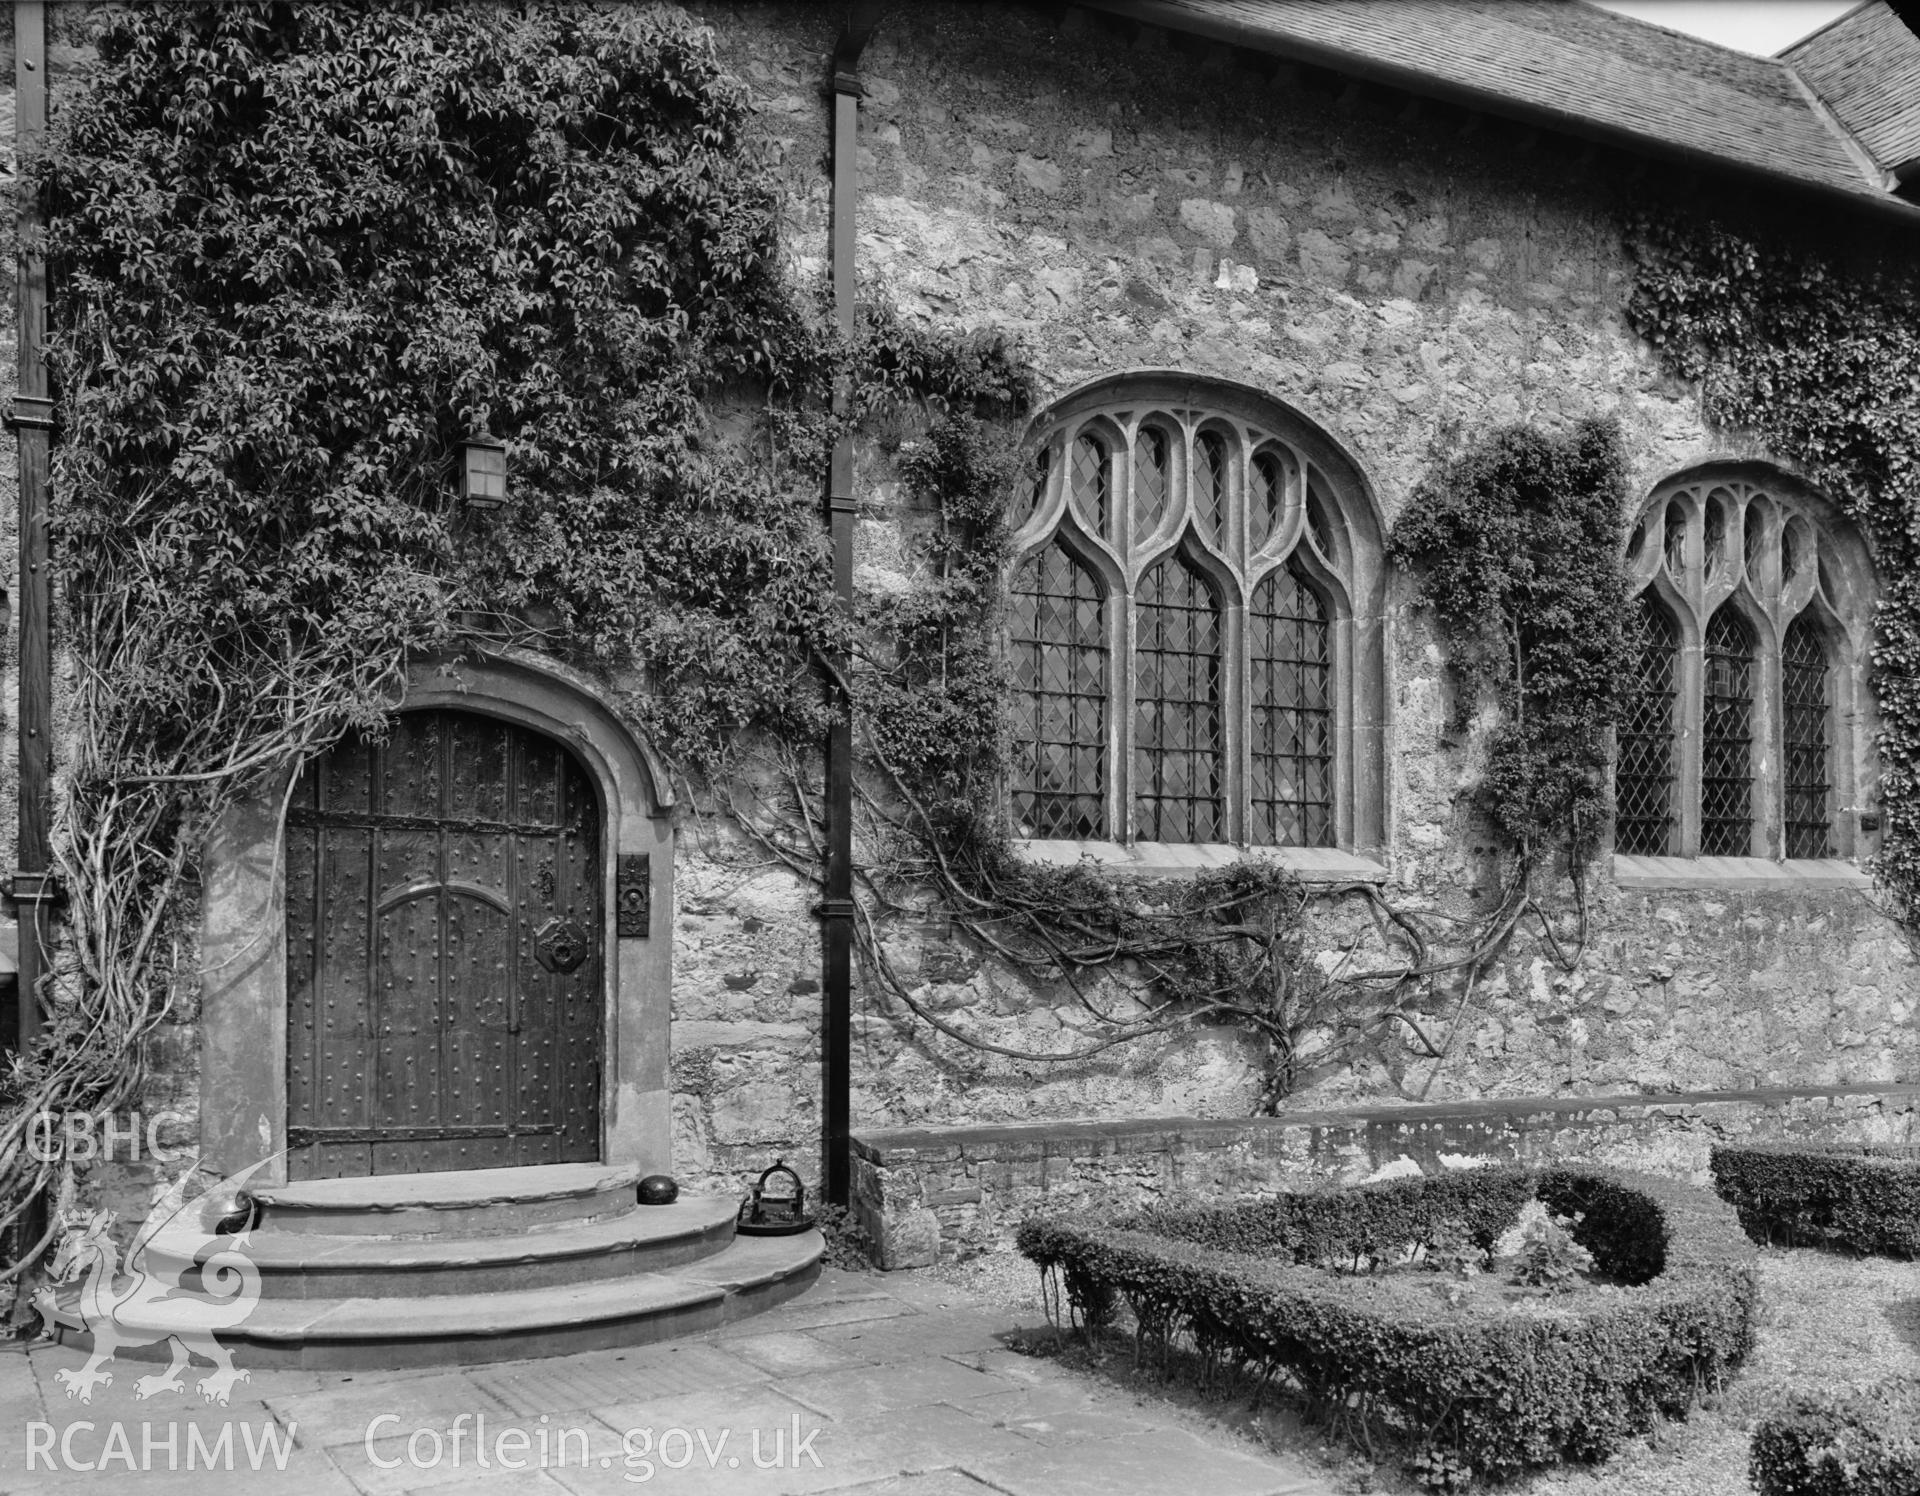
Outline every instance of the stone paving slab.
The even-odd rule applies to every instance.
[[[733,1429],[735,1439],[750,1439],[756,1429],[770,1438],[774,1430],[789,1430],[796,1416],[804,1429],[833,1421],[770,1384],[690,1394],[682,1396],[594,1408],[591,1416],[617,1432],[646,1428]]]
[[[894,1475],[885,1480],[859,1486],[843,1486],[836,1496],[1001,1496],[992,1486],[980,1483],[962,1469],[939,1469],[920,1475]]]
[[[812,1334],[782,1332],[731,1341],[727,1348],[734,1354],[774,1375],[820,1374],[876,1364],[884,1358],[881,1354],[871,1353],[858,1342],[831,1344]]]
[[[211,1441],[215,1458],[207,1469],[190,1448],[187,1419],[163,1416],[147,1418],[157,1445],[150,1453],[143,1445],[143,1420],[100,1421],[90,1430],[75,1429],[63,1448],[73,1461],[69,1469],[57,1441],[54,1452],[60,1468],[10,1474],[0,1484],[0,1491],[26,1496],[77,1493],[125,1496],[257,1496],[263,1492],[310,1493],[316,1496],[355,1496],[356,1488],[322,1451],[297,1448],[281,1429],[278,1451],[260,1444],[261,1420],[256,1412],[251,1418],[234,1417],[231,1459],[223,1459],[217,1434]],[[239,1425],[252,1424],[261,1458],[256,1470]],[[170,1431],[174,1434],[174,1457],[170,1459],[163,1442]],[[125,1443],[116,1442],[108,1430],[118,1427]]]
[[[1016,1316],[985,1316],[965,1311],[943,1310],[892,1319],[844,1324],[812,1330],[812,1338],[883,1362],[924,1354],[984,1354],[1002,1348],[997,1337],[1017,1327]]]
[[[412,1428],[431,1423],[441,1427],[462,1413],[504,1416],[513,1411],[476,1381],[473,1371],[444,1372],[398,1385],[385,1384],[378,1372],[359,1371],[351,1383],[289,1397],[269,1396],[266,1404],[285,1423],[297,1423],[300,1442],[304,1445],[329,1446],[364,1439],[375,1419],[388,1414],[400,1419],[399,1427]]]
[[[868,1413],[920,1408],[930,1404],[959,1402],[1008,1390],[1008,1382],[940,1357],[853,1369],[775,1384],[805,1405],[842,1422]]]
[[[612,1403],[661,1398],[764,1381],[772,1374],[739,1354],[736,1348],[687,1341],[623,1352],[604,1352],[476,1369],[472,1380],[510,1409],[534,1414],[581,1410]]]
[[[1052,1445],[1077,1443],[1091,1439],[1115,1439],[1128,1435],[1151,1432],[1152,1425],[1142,1418],[1094,1408],[1059,1408],[1041,1409],[1029,1407],[1012,1416],[995,1420],[994,1425],[1039,1443]]]
[[[579,1496],[656,1491],[682,1496],[1150,1496],[1198,1490],[1208,1496],[1329,1496],[1330,1488],[1297,1461],[1258,1455],[1228,1434],[1194,1433],[1192,1414],[1007,1347],[1008,1332],[1037,1318],[970,1301],[965,1290],[924,1275],[853,1275],[831,1271],[801,1298],[717,1333],[664,1344],[473,1368],[338,1372],[257,1369],[222,1408],[202,1402],[192,1384],[209,1369],[197,1365],[185,1392],[141,1401],[133,1383],[158,1367],[127,1362],[91,1404],[68,1403],[54,1373],[85,1361],[77,1349],[54,1346],[0,1357],[0,1492],[128,1496],[372,1496]],[[24,1432],[36,1420],[62,1430],[79,1421],[127,1426],[137,1461],[142,1421],[196,1428],[210,1441],[224,1428],[294,1430],[284,1469],[252,1470],[242,1448],[232,1470],[147,1470],[24,1470]],[[477,1465],[472,1433],[483,1414],[490,1442],[509,1429],[527,1433],[526,1470]],[[537,1434],[577,1428],[564,1463],[538,1464]],[[433,1446],[459,1414],[469,1414],[461,1464]],[[762,1462],[779,1452],[780,1469],[755,1468],[753,1432],[760,1431]],[[793,1464],[794,1443],[812,1433],[810,1458]],[[390,1414],[370,1452],[365,1443],[370,1422]],[[74,1450],[86,1460],[100,1454],[98,1433]]]
[[[893,1477],[876,1482],[843,1488],[844,1496],[999,1496],[993,1489],[960,1470],[942,1470],[917,1475]]]
[[[559,1496],[552,1474],[560,1465],[618,1466],[624,1454],[620,1434],[592,1417],[551,1417],[543,1424],[539,1416],[509,1414],[467,1419],[458,1449],[448,1441],[445,1417],[428,1417],[387,1439],[349,1441],[328,1448],[327,1454],[366,1496],[389,1496],[406,1491],[446,1496],[484,1483],[488,1489],[514,1489],[523,1484]],[[511,1432],[525,1435],[525,1443],[508,1448],[502,1464],[500,1437]]]
[[[713,1430],[709,1446],[681,1441],[656,1446],[650,1453],[654,1459],[688,1460],[682,1469],[655,1468],[644,1485],[628,1478],[645,1470],[628,1460],[626,1467],[550,1471],[567,1489],[589,1496],[620,1490],[658,1489],[679,1496],[738,1496],[742,1493],[789,1496],[866,1487],[885,1480],[952,1470],[968,1459],[1017,1455],[1022,1443],[1015,1435],[988,1429],[955,1407],[933,1405],[916,1408],[911,1422],[882,1414],[843,1423],[824,1422],[811,1414],[800,1415],[803,1445],[773,1442],[767,1429],[757,1447],[736,1425],[724,1445]]]
[[[1136,1496],[1164,1492],[1205,1492],[1207,1496],[1326,1496],[1326,1485],[1275,1463],[1211,1444],[1181,1429],[1157,1428],[1147,1432],[1098,1441],[1046,1445],[1036,1444],[1010,1455],[969,1462],[966,1469],[1008,1496]]]
[[[1066,1370],[1053,1360],[1024,1354],[997,1345],[985,1350],[950,1350],[943,1353],[946,1358],[973,1369],[993,1374],[1017,1386],[1034,1388],[1060,1385],[1087,1386],[1087,1380]]]

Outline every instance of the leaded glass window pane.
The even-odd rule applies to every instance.
[[[1337,560],[1333,537],[1333,527],[1317,485],[1309,484],[1305,508],[1307,533],[1322,557],[1331,562]]]
[[[1684,582],[1686,563],[1685,553],[1686,521],[1684,506],[1676,500],[1667,505],[1664,518],[1664,562],[1669,572],[1677,582]]]
[[[1013,813],[1019,836],[1042,839],[1087,839],[1107,836],[1105,759],[1109,668],[1105,601],[1093,576],[1057,542],[1024,561],[1012,581],[1010,642],[1016,689],[1013,698]]]
[[[1227,452],[1225,442],[1217,433],[1205,432],[1194,442],[1195,466],[1192,497],[1193,512],[1201,533],[1210,540],[1217,539],[1226,512]]]
[[[1784,801],[1785,852],[1788,858],[1823,858],[1831,856],[1830,769],[1828,662],[1818,629],[1803,615],[1788,627],[1782,650],[1783,735],[1786,779]]]
[[[1012,519],[1015,527],[1023,523],[1040,509],[1045,502],[1049,480],[1051,475],[1053,453],[1050,447],[1043,446],[1035,452],[1030,472],[1030,480],[1023,502],[1017,506]]]
[[[1723,492],[1717,490],[1709,500],[1704,516],[1703,557],[1707,577],[1716,577],[1724,565],[1727,534],[1727,509],[1728,501]]]
[[[1169,443],[1166,434],[1157,427],[1143,426],[1138,432],[1135,447],[1134,484],[1134,510],[1136,527],[1144,534],[1156,527],[1167,511],[1169,496]]]
[[[1701,854],[1711,856],[1748,856],[1752,850],[1752,748],[1754,645],[1752,632],[1737,612],[1725,607],[1715,614],[1706,629],[1701,792]]]
[[[1136,593],[1134,787],[1135,836],[1147,841],[1204,842],[1224,840],[1222,721],[1223,690],[1221,610],[1210,585],[1182,559],[1175,556],[1150,569]]]
[[[1676,626],[1663,608],[1644,595],[1637,607],[1638,644],[1635,682],[1619,728],[1616,773],[1616,851],[1627,854],[1666,855],[1673,851],[1675,758],[1674,716],[1678,652]]]
[[[1072,499],[1083,520],[1102,536],[1110,535],[1111,471],[1107,446],[1096,437],[1084,434],[1075,441],[1070,474]]]
[[[1285,501],[1285,482],[1282,466],[1278,458],[1267,452],[1255,457],[1251,468],[1252,483],[1249,522],[1253,545],[1264,545],[1273,538],[1283,518]]]
[[[1249,613],[1252,698],[1250,840],[1261,845],[1328,846],[1333,844],[1333,735],[1330,632],[1324,603],[1293,562],[1268,576],[1255,591]]]

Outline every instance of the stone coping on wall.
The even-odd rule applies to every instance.
[[[1502,1098],[1444,1103],[1385,1104],[1353,1108],[1293,1111],[1269,1117],[1199,1118],[1182,1116],[867,1130],[851,1139],[855,1155],[881,1167],[964,1158],[976,1161],[1028,1160],[1044,1156],[1079,1157],[1158,1151],[1177,1144],[1188,1148],[1241,1147],[1263,1135],[1310,1129],[1360,1130],[1370,1127],[1557,1118],[1615,1121],[1622,1113],[1684,1111],[1717,1104],[1776,1106],[1789,1102],[1858,1097],[1920,1105],[1920,1083],[1883,1082],[1821,1087],[1769,1087],[1737,1090]]]
[[[1276,864],[1306,883],[1385,882],[1388,869],[1377,860],[1335,848],[1244,847],[1231,844],[1176,844],[1141,842],[1128,845],[1105,841],[1028,839],[1014,842],[1016,853],[1030,861],[1066,867],[1087,860],[1108,871],[1147,877],[1189,878],[1249,861]]]
[[[1612,860],[1615,883],[1625,890],[1694,888],[1799,890],[1848,889],[1871,891],[1872,878],[1852,863],[1841,859],[1814,859],[1779,861],[1757,858],[1713,857],[1694,858],[1616,854]]]
[[[1191,1194],[1222,1200],[1258,1198],[1273,1191],[1455,1165],[1466,1160],[1592,1160],[1703,1180],[1712,1143],[1737,1137],[1816,1137],[1867,1142],[1920,1142],[1920,1083],[1880,1082],[1832,1086],[1786,1085],[1739,1090],[1514,1097],[1427,1104],[1395,1103],[1247,1118],[1157,1117],[867,1130],[854,1139],[853,1206],[883,1268],[913,1267],[1008,1245],[1020,1219],[1034,1210],[1096,1210]]]

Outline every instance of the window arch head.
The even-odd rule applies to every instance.
[[[1088,544],[1112,582],[1112,710],[1100,781],[1110,839],[1375,849],[1382,841],[1384,673],[1379,629],[1355,625],[1384,611],[1382,524],[1368,487],[1352,458],[1322,430],[1282,401],[1251,388],[1174,373],[1143,373],[1099,381],[1068,395],[1035,420],[1033,444],[1060,453],[1079,453],[1085,440],[1105,443],[1102,471],[1118,476],[1109,527],[1096,527],[1077,504],[1046,511],[1076,517],[1074,544]],[[1051,544],[1057,529],[1037,524],[1019,537],[1029,556]],[[1016,710],[1020,721],[1037,720],[1027,703]]]
[[[1784,473],[1758,464],[1720,464],[1663,484],[1650,498],[1634,525],[1626,563],[1640,590],[1641,619],[1669,619],[1672,637],[1642,628],[1639,666],[1617,737],[1615,851],[1626,854],[1800,858],[1854,855],[1866,851],[1858,816],[1873,787],[1871,699],[1862,673],[1875,586],[1866,546],[1835,505]]]

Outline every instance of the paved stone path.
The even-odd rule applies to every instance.
[[[0,1350],[0,1492],[114,1492],[118,1496],[248,1496],[479,1492],[501,1496],[647,1492],[765,1496],[832,1491],[864,1496],[1130,1496],[1134,1493],[1203,1492],[1208,1496],[1332,1496],[1329,1487],[1300,1463],[1257,1453],[1227,1434],[1189,1429],[1191,1417],[1006,1347],[1001,1337],[1036,1317],[978,1303],[963,1290],[919,1276],[828,1273],[801,1299],[723,1331],[666,1345],[459,1369],[395,1372],[255,1371],[226,1408],[207,1406],[193,1387],[137,1400],[133,1381],[158,1368],[125,1362],[89,1406],[69,1400],[55,1373],[82,1364],[77,1349]]]

